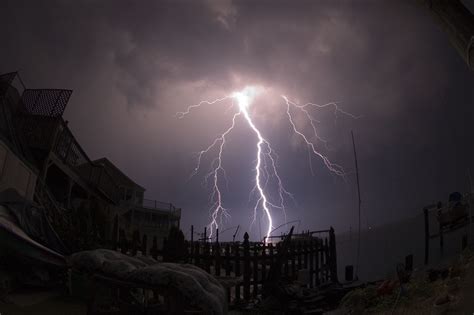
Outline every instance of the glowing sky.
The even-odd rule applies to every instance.
[[[5,31],[0,52],[0,69],[4,72],[19,70],[27,86],[33,88],[66,88],[75,90],[65,114],[70,127],[91,158],[106,156],[147,190],[146,197],[171,202],[183,208],[182,226],[186,231],[192,223],[198,230],[208,224],[209,188],[202,185],[203,176],[189,177],[195,168],[196,154],[230,125],[235,108],[229,108],[231,102],[208,104],[185,119],[176,119],[176,113],[201,100],[215,100],[250,85],[259,85],[269,89],[249,107],[253,121],[279,155],[279,174],[296,201],[288,215],[288,221],[299,219],[303,229],[319,229],[332,225],[340,232],[357,223],[356,199],[350,131],[354,130],[357,142],[364,214],[363,223],[378,224],[419,213],[422,206],[446,197],[450,191],[467,189],[467,169],[474,171],[474,95],[474,77],[428,14],[410,1],[171,1],[132,2],[119,0],[83,1],[7,1],[2,2],[0,17]],[[238,120],[235,133],[229,134],[225,155],[227,177],[226,206],[232,210],[232,225],[240,224],[253,236],[259,234],[257,224],[250,228],[252,217],[249,195],[255,135]],[[303,138],[291,130],[282,94],[296,104],[336,102],[340,108],[363,118],[353,119],[327,108],[317,115],[318,147],[332,163],[342,166],[347,173],[346,181],[328,171],[325,163],[309,155]],[[295,116],[295,124],[305,132],[312,132],[304,112]]]

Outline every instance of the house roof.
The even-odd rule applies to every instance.
[[[117,167],[109,160],[104,157],[93,161],[93,163],[97,164],[101,164],[108,168],[113,172],[120,177],[120,179],[124,185],[130,185],[135,186],[144,191],[146,190],[145,188],[135,182],[131,179],[122,171]]]

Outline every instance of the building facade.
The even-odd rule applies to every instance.
[[[54,89],[26,89],[18,74],[14,72],[0,75],[0,190],[13,187],[23,196],[38,203],[47,210],[53,225],[64,238],[71,240],[71,246],[76,248],[104,245],[114,246],[118,241],[119,230],[129,238],[134,232],[152,239],[156,237],[158,241],[158,247],[162,247],[162,239],[168,232],[170,226],[179,224],[181,211],[172,205],[144,199],[145,189],[133,181],[106,158],[92,161],[85,152],[69,128],[62,116],[71,95],[72,90]],[[78,236],[84,236],[87,244],[73,244]],[[148,223],[141,218],[150,217]]]

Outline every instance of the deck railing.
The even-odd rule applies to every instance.
[[[230,305],[242,302],[248,302],[257,297],[263,290],[271,268],[277,260],[283,258],[281,277],[291,280],[299,280],[302,284],[311,288],[338,282],[336,251],[336,241],[334,229],[331,227],[326,235],[313,236],[306,239],[292,239],[285,250],[281,242],[277,243],[249,242],[249,235],[245,233],[243,242],[230,242],[222,243],[218,242],[186,241],[186,262],[197,266],[218,277],[225,277],[233,283],[226,288]],[[143,235],[143,241],[137,233],[133,239],[128,242],[122,232],[116,247],[123,252],[134,256],[140,251],[142,255],[148,255],[159,260],[164,253],[158,249],[157,238],[154,237],[151,249],[147,252],[147,236]]]

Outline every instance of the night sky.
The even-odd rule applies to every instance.
[[[280,174],[288,190],[294,194],[296,204],[289,203],[288,220],[301,219],[300,229],[320,229],[333,225],[338,232],[357,225],[357,195],[350,130],[354,130],[358,152],[363,208],[362,225],[377,225],[419,214],[424,205],[446,199],[451,191],[465,192],[469,189],[468,168],[474,174],[474,75],[451,45],[447,36],[424,9],[408,1],[148,1],[64,0],[60,1],[1,1],[0,17],[3,32],[0,47],[0,72],[18,71],[28,88],[62,88],[75,90],[64,115],[75,136],[92,159],[107,157],[146,190],[145,198],[171,202],[183,208],[181,224],[186,232],[192,223],[199,230],[208,223],[209,188],[201,185],[213,155],[203,161],[204,170],[190,179],[196,160],[196,152],[206,147],[230,122],[229,102],[204,107],[179,120],[174,114],[204,99],[213,100],[252,84],[258,84],[272,90],[252,105],[252,114],[256,123],[279,155]],[[258,227],[250,229],[251,205],[248,201],[252,183],[252,167],[255,157],[255,136],[241,123],[229,138],[224,164],[229,181],[224,193],[224,202],[233,217],[225,226],[241,225],[254,236],[258,236]],[[363,117],[354,119],[340,115],[336,119],[331,110],[319,112],[318,132],[328,141],[328,148],[319,147],[332,161],[343,166],[348,175],[345,180],[329,172],[319,158],[312,158],[313,176],[310,171],[306,146],[290,132],[281,93],[300,103],[337,101],[342,109]],[[281,213],[275,212],[277,226],[283,219]],[[310,125],[299,119],[302,127],[309,131]],[[473,10],[472,1],[464,1]]]

